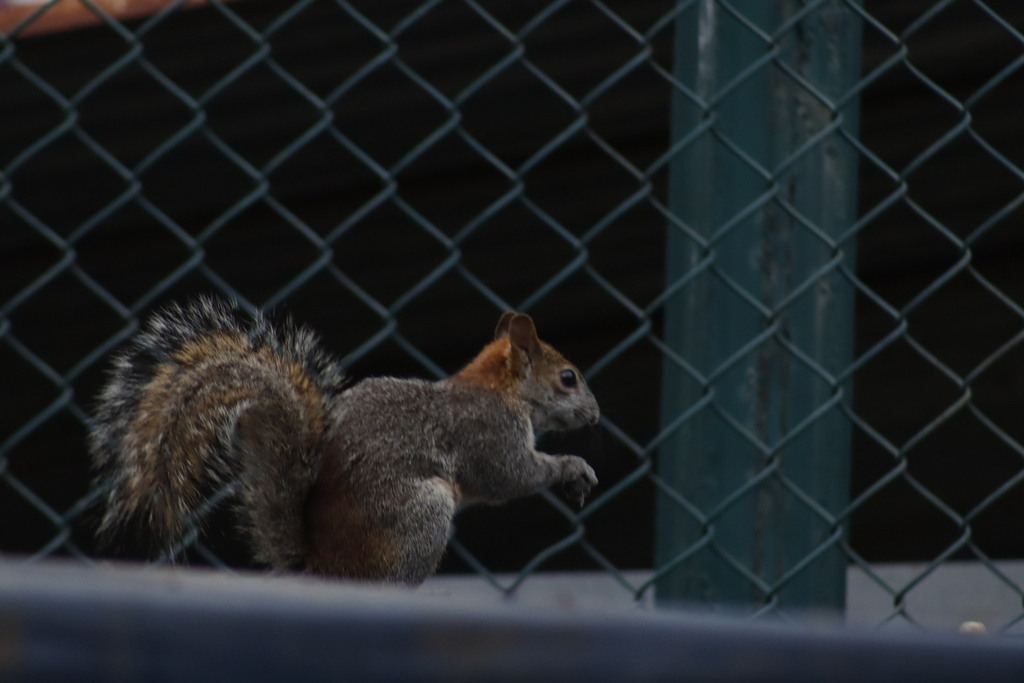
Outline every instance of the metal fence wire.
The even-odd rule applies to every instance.
[[[214,291],[316,327],[353,374],[448,375],[475,352],[503,308],[531,311],[543,335],[583,366],[605,411],[597,433],[545,437],[544,448],[588,455],[603,482],[581,511],[550,495],[459,515],[443,572],[477,571],[498,590],[513,595],[542,569],[598,570],[635,599],[727,605],[749,614],[787,614],[802,607],[842,608],[850,570],[888,606],[882,625],[918,622],[916,598],[941,571],[970,562],[976,581],[994,586],[1011,613],[989,629],[1020,631],[1024,586],[1013,572],[1024,545],[1013,524],[1024,512],[1024,432],[1017,414],[1024,363],[1024,284],[1016,268],[1024,243],[1018,224],[1024,192],[1024,140],[1016,111],[1024,76],[1024,7],[1012,1],[599,0],[346,2],[331,0],[0,2],[0,551],[20,557],[96,557],[89,528],[94,501],[83,440],[107,360],[156,305]],[[192,560],[235,566],[231,541],[211,532],[192,543]]]

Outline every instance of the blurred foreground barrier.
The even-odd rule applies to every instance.
[[[873,681],[1024,681],[1024,646],[1009,640],[972,636],[887,636],[823,628],[811,629],[680,615],[669,612],[618,614],[483,608],[459,602],[457,594],[379,590],[284,578],[249,578],[178,571],[0,564],[0,681],[321,680],[400,681],[657,681]]]

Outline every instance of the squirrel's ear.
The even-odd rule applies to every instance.
[[[509,336],[509,330],[512,319],[518,314],[513,311],[506,311],[500,318],[495,329],[494,338],[498,339]]]
[[[508,335],[513,345],[527,353],[527,355],[532,356],[540,349],[541,343],[538,337],[534,323],[529,315],[521,314],[514,314],[510,319],[508,325]]]

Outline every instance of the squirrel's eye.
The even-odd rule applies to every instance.
[[[570,369],[561,370],[560,379],[564,387],[569,388],[574,388],[577,384],[577,377],[575,372]]]

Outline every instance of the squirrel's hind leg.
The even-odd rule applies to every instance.
[[[410,488],[408,501],[398,503],[404,510],[400,518],[401,522],[396,528],[402,550],[396,577],[397,581],[411,585],[418,585],[435,572],[446,548],[453,518],[457,508],[458,495],[452,484],[439,476],[415,482]]]
[[[308,550],[308,569],[315,573],[343,578],[418,585],[434,572],[443,554],[457,504],[457,494],[452,485],[439,476],[405,482],[385,495],[370,499],[343,481],[335,480],[331,486],[322,480],[315,489],[307,512]]]

